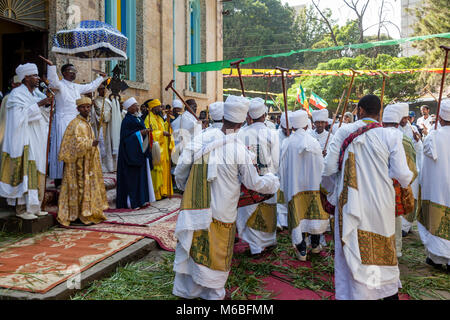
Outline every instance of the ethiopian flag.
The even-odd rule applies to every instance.
[[[313,91],[309,101],[310,104],[321,110],[324,109],[326,109],[328,106],[327,102],[320,97],[316,94]]]
[[[306,94],[303,88],[300,83],[300,85],[299,88],[297,92],[297,99],[301,106],[311,115],[313,110],[312,109],[309,105],[308,101],[306,97]]]

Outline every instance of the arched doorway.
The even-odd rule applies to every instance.
[[[37,64],[41,72],[46,69],[43,63],[38,57],[38,55],[46,56],[48,52],[48,0],[10,0],[6,1],[0,1],[0,90],[5,93],[8,87],[9,81],[15,74],[15,70],[18,65],[27,62],[31,62]]]

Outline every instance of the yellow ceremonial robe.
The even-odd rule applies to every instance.
[[[106,220],[103,211],[109,208],[106,196],[99,151],[98,147],[92,147],[94,136],[92,129],[88,121],[79,114],[69,125],[65,132],[61,145],[59,156],[59,161],[64,161],[64,171],[59,202],[59,207],[57,221],[66,227],[79,218],[85,224],[96,224]]]
[[[156,200],[160,200],[164,197],[170,197],[173,195],[172,176],[170,171],[171,169],[171,154],[175,147],[175,142],[173,136],[165,137],[163,133],[166,131],[172,134],[174,133],[168,122],[166,122],[159,116],[150,111],[150,112],[145,121],[145,127],[153,129],[153,140],[159,143],[161,152],[161,163],[155,166],[151,173]]]

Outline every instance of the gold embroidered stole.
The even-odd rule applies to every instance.
[[[283,191],[279,190],[278,189],[277,198],[277,203],[280,204],[285,204],[286,200],[285,202],[285,199]]]
[[[329,215],[325,211],[322,206],[320,196],[320,191],[305,191],[297,194],[292,198],[288,205],[288,225],[290,232],[299,226],[302,220],[329,220]]]
[[[418,215],[417,220],[433,235],[450,241],[450,208],[433,202],[429,200],[421,200],[419,206],[418,211]]]
[[[410,138],[405,135],[403,137],[403,146],[405,151],[408,167],[413,174],[413,179],[412,177],[411,184],[418,177],[418,173],[416,163],[416,152],[414,148],[414,146]]]
[[[207,179],[208,175],[208,166],[209,154],[202,156],[201,161],[196,161],[192,166],[188,180],[185,189],[182,200],[181,205],[180,211],[187,210],[202,210],[210,208],[211,195],[210,184]]]
[[[259,203],[254,212],[248,220],[246,225],[251,228],[255,230],[268,233],[272,233],[276,232],[277,222],[277,209],[276,204]]]

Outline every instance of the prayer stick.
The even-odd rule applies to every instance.
[[[325,146],[323,151],[326,151],[329,141],[333,127],[335,124],[337,119],[337,115],[338,115],[344,98],[346,90],[344,89],[338,105],[338,107],[335,113],[334,118],[329,131]]]
[[[45,196],[47,188],[47,182],[48,166],[48,162],[50,146],[51,135],[53,118],[54,106],[55,101],[55,97],[53,93],[51,93],[52,97],[49,120],[49,129],[47,141],[46,152],[45,173],[44,177],[45,181],[44,188],[44,197],[41,204],[41,211],[45,211],[46,202],[45,200]]]
[[[177,97],[181,100],[189,112],[195,117],[197,121],[201,121],[199,119],[193,111],[192,109],[181,96],[176,90],[173,86],[173,85],[175,82],[175,80],[172,80],[165,89],[165,91],[168,91],[170,89],[175,93]]]
[[[267,76],[268,76],[267,86],[265,100],[265,104],[267,104],[268,96],[268,94],[270,86],[270,81],[271,81],[270,77],[270,73],[269,72]]]
[[[350,83],[346,100],[343,108],[342,115],[340,122],[339,128],[341,127],[343,122],[344,116],[347,110],[347,107],[350,97],[353,85],[356,74],[358,74],[359,73],[355,70],[353,69],[349,69],[352,71],[352,78]]]
[[[450,48],[450,47],[446,46],[440,46],[441,49],[445,50],[445,58],[444,62],[443,73],[440,90],[437,113],[436,117],[435,130],[437,130],[438,126],[440,111],[442,101],[442,97],[443,93],[445,80],[446,76],[447,65],[448,59],[448,55]]]
[[[246,97],[244,87],[243,81],[240,68],[240,64],[246,60],[244,59],[243,59],[230,63],[231,68],[232,67],[236,67],[238,71],[240,83],[242,92],[242,96],[245,97]]]
[[[278,67],[275,68],[281,72],[283,91],[284,100],[285,110],[287,135],[289,138],[290,134],[289,128],[290,128],[289,124],[288,113],[287,94],[285,80],[285,72],[288,72],[289,70],[289,69]]]
[[[389,76],[383,72],[382,71],[378,72],[383,76],[383,81],[381,95],[381,106],[380,119],[382,119],[384,110],[384,100],[385,90],[386,82],[386,78],[389,78]]]

